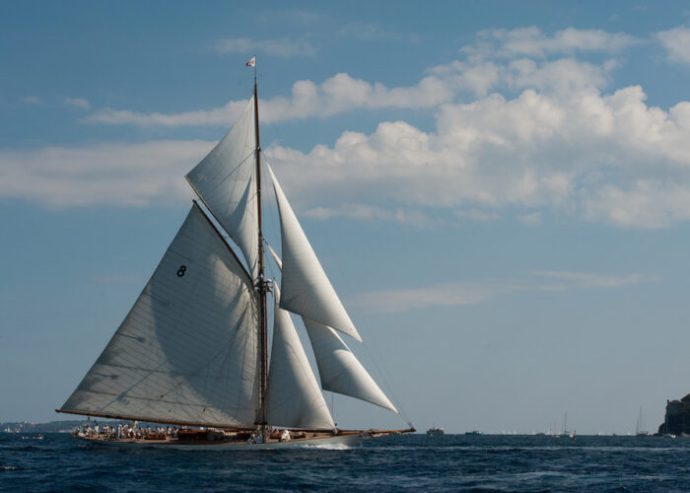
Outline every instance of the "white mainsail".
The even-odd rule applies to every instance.
[[[255,156],[256,147],[254,99],[253,97],[233,127],[205,158],[186,175],[186,179],[222,227],[240,247],[247,261],[249,272],[255,276],[258,256],[258,234]]]
[[[366,401],[397,413],[398,411],[339,335],[330,327],[307,319],[303,319],[313,348],[323,389],[342,394]]]
[[[280,213],[282,252],[281,307],[301,315],[306,318],[325,324],[361,341],[361,338],[335,291],[318,259],[270,166],[266,166],[272,179]]]
[[[266,414],[268,422],[277,426],[306,429],[334,429],[335,424],[327,406],[289,313],[279,307],[276,301],[274,319],[274,326],[270,368],[268,379],[266,403]],[[280,298],[278,288],[275,289],[276,300]]]
[[[194,205],[154,273],[128,315],[98,359],[61,410],[73,413],[165,422],[178,422],[203,425],[254,427],[259,396],[257,345],[257,301],[251,281],[237,259],[198,207]]]

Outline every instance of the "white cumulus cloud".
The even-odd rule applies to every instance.
[[[493,90],[504,88],[518,90],[529,87],[546,91],[556,89],[560,91],[575,90],[585,87],[602,88],[609,80],[611,71],[617,64],[612,60],[599,65],[571,58],[579,52],[588,51],[614,54],[635,43],[634,38],[624,34],[593,30],[564,29],[551,36],[534,27],[511,30],[493,30],[479,33],[476,42],[462,50],[469,59],[452,61],[445,65],[434,67],[413,86],[389,87],[379,82],[371,82],[353,77],[346,73],[339,73],[319,83],[308,80],[294,82],[289,96],[280,96],[264,100],[262,106],[262,120],[267,123],[309,118],[324,118],[343,113],[365,109],[397,108],[408,109],[433,108],[455,99],[458,93],[469,92],[477,96],[484,96]],[[225,125],[236,117],[245,102],[232,101],[220,107],[180,113],[142,112],[125,109],[106,108],[98,110],[86,118],[87,122],[106,124],[127,124],[143,126],[168,126]],[[306,42],[281,39],[258,41],[246,37],[219,40],[215,47],[219,52],[253,53],[262,52],[280,56],[312,55],[314,49]],[[545,62],[545,55],[571,56]],[[368,32],[378,32],[369,25]]]
[[[668,30],[657,33],[657,38],[667,52],[668,58],[672,61],[684,64],[690,64],[690,28],[682,27],[678,27],[673,29]]]
[[[475,43],[463,48],[463,52],[472,57],[492,58],[494,57],[511,58],[523,56],[536,57],[545,57],[551,55],[573,54],[583,52],[617,53],[637,43],[635,38],[624,33],[611,33],[604,30],[567,28],[549,35],[537,27],[532,26],[510,30],[500,29],[493,29],[480,32]]]
[[[581,51],[597,51],[607,57],[637,42],[630,36],[600,31],[566,29],[551,35],[532,29],[484,32],[472,48],[491,41],[506,58],[453,60],[428,70],[415,85],[392,87],[339,73],[319,83],[305,80],[295,82],[289,95],[266,99],[262,105],[262,122],[271,123],[310,118],[323,118],[349,111],[389,108],[423,109],[435,117],[435,127],[422,129],[402,119],[381,122],[373,132],[344,131],[333,143],[316,145],[306,153],[284,145],[267,145],[265,152],[292,198],[311,217],[324,219],[339,217],[431,227],[447,221],[485,221],[508,215],[528,225],[539,226],[546,210],[588,221],[601,222],[629,228],[660,228],[690,220],[690,101],[681,101],[664,109],[649,104],[642,86],[611,87],[617,60],[584,61],[576,58]],[[158,141],[141,144],[108,144],[71,148],[52,148],[0,153],[0,193],[5,196],[24,197],[50,203],[108,203],[135,204],[159,200],[178,189],[156,173],[171,172],[168,176],[181,177],[211,143]],[[92,122],[147,126],[228,125],[248,102],[234,101],[216,109],[167,114],[108,109],[96,111],[86,118]],[[110,175],[118,177],[119,195],[107,188]],[[93,186],[94,193],[78,194],[86,185]]]
[[[305,153],[277,145],[267,150],[277,172],[293,195],[310,202],[366,203],[368,197],[377,197],[405,207],[470,208],[499,211],[504,208],[549,208],[589,220],[613,223],[619,226],[649,228],[664,227],[690,218],[690,138],[690,102],[681,102],[667,110],[647,105],[645,93],[636,85],[605,94],[591,87],[567,94],[546,94],[528,88],[510,100],[496,93],[465,104],[447,103],[440,108],[435,132],[425,132],[403,121],[384,122],[372,133],[344,132],[332,146],[319,145]]]
[[[34,150],[0,151],[0,196],[5,197],[26,199],[56,207],[69,207],[99,204],[126,206],[142,206],[154,203],[178,203],[180,198],[192,196],[182,176],[212,147],[212,143],[201,141],[152,141],[140,144],[104,144],[81,147],[47,147]]]
[[[389,88],[379,83],[371,83],[361,79],[356,79],[344,73],[339,73],[319,84],[306,80],[294,82],[290,97],[277,97],[263,100],[261,106],[262,120],[265,124],[305,118],[326,118],[334,115],[359,109],[394,108],[431,108],[451,99],[453,95],[444,82],[433,76],[424,77],[415,86]],[[235,119],[245,107],[247,101],[232,101],[223,106],[211,109],[169,114],[157,112],[147,113],[109,108],[98,110],[86,118],[86,122],[105,124],[128,124],[140,126],[160,126],[165,127],[213,125],[224,126]]]

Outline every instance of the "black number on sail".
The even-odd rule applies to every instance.
[[[177,274],[178,277],[182,277],[185,275],[187,268],[185,265],[181,265],[176,274]]]

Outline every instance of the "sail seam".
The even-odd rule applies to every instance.
[[[238,172],[241,167],[245,165],[252,156],[255,150],[253,150],[245,157],[233,168],[226,174],[220,177],[219,179],[215,180],[216,185],[211,187],[208,191],[212,192],[219,188],[224,182],[234,174]],[[191,183],[187,175],[186,177],[187,181]]]

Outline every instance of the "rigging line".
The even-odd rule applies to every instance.
[[[334,392],[330,392],[331,396],[331,413],[333,420],[337,426],[336,418],[335,407],[334,403],[335,393]]]
[[[368,358],[373,364],[378,374],[381,378],[386,388],[394,403],[397,404],[398,412],[399,416],[411,427],[413,427],[411,420],[405,411],[403,410],[402,401],[398,399],[396,394],[393,390],[393,387],[386,375],[379,366],[371,351],[368,346],[368,344],[360,343],[366,353]]]

